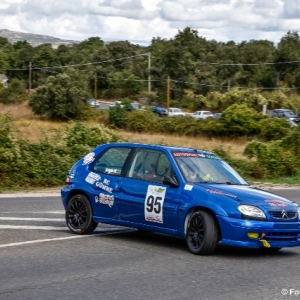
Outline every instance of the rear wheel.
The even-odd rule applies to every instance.
[[[189,249],[193,254],[200,255],[210,254],[214,252],[216,248],[218,241],[218,228],[216,223],[212,215],[205,211],[200,210],[193,213],[190,218],[188,223],[186,241],[187,241],[187,245]]]
[[[67,225],[72,232],[78,234],[88,234],[92,232],[96,228],[98,224],[92,220],[92,209],[89,200],[85,196],[81,195],[76,195],[70,199],[67,206],[65,216]]]

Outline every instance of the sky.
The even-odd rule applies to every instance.
[[[82,41],[92,37],[99,37],[105,41],[127,40],[133,43],[143,45],[149,45],[153,37],[168,39],[174,38],[178,31],[188,27],[198,31],[198,35],[204,37],[208,40],[214,40],[221,42],[235,41],[237,43],[244,41],[264,39],[277,43],[289,31],[298,31],[300,27],[300,0],[0,0],[0,29],[47,35],[63,39]]]

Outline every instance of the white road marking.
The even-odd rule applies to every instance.
[[[52,241],[54,241],[65,240],[78,238],[91,237],[96,235],[88,235],[80,236],[76,235],[78,236],[65,237],[59,238],[46,239],[36,240],[21,242],[14,243],[1,245],[0,244],[0,248],[12,247],[13,246],[18,246],[30,244],[40,243]]]
[[[45,239],[28,241],[13,243],[8,244],[0,245],[0,248],[4,248],[9,247],[26,245],[30,244],[41,243],[45,242],[58,241],[72,239],[79,238],[92,237],[97,236],[97,234],[93,234],[91,235],[77,235],[66,237],[55,238],[49,239]],[[104,236],[105,235],[107,235],[104,233],[111,234],[116,234],[120,232],[131,232],[135,230],[129,229],[109,228],[103,228],[101,229],[97,229],[93,232],[102,232]],[[118,232],[114,232],[112,233],[107,231],[114,231],[118,230]]]
[[[69,228],[68,227],[50,226],[40,226],[22,225],[0,225],[0,229],[13,229],[32,230],[46,230],[63,231],[68,230],[69,232]],[[126,230],[128,229],[123,229],[111,227],[109,228],[97,228],[93,231],[95,232],[99,232],[116,231],[116,230],[121,231]]]
[[[57,193],[57,192],[55,193],[24,193],[6,194],[0,194],[0,198],[19,198],[21,200],[22,198],[26,198],[31,197],[29,198],[46,197],[61,197],[61,193]]]
[[[13,221],[36,221],[40,222],[41,221],[58,222],[65,221],[65,219],[63,218],[29,218],[13,217],[0,217],[0,220]]]
[[[56,231],[69,230],[69,228],[68,227],[64,227],[48,226],[37,226],[19,225],[0,225],[0,229],[15,229],[32,230],[51,230]]]
[[[65,214],[65,211],[63,210],[59,210],[55,211],[12,211],[0,212],[0,214],[12,214],[16,213],[29,214]]]

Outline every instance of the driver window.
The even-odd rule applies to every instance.
[[[162,183],[164,176],[167,176],[171,174],[171,165],[165,153],[159,151],[148,149],[140,149],[136,154],[133,159],[132,164],[128,173],[128,177],[138,179],[154,182]]]

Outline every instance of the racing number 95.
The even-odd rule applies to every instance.
[[[161,203],[163,199],[163,198],[158,196],[156,197],[152,196],[154,195],[149,195],[146,202],[146,210],[150,213],[154,211],[157,215],[158,214],[161,212]]]

